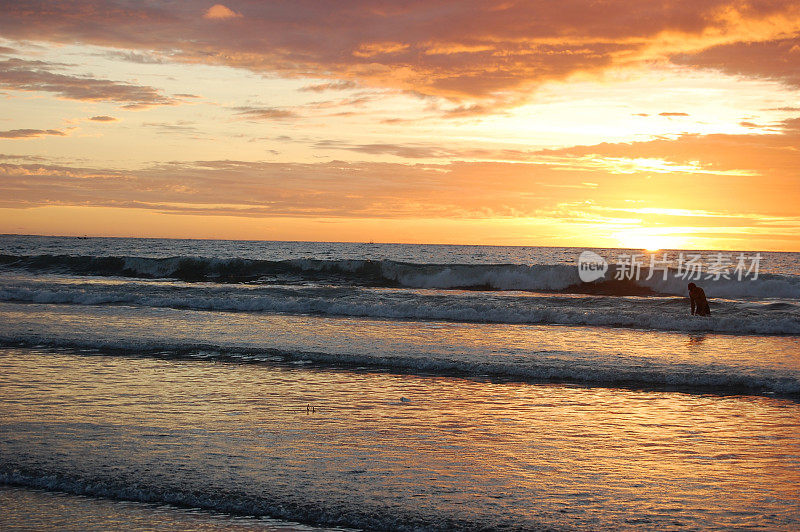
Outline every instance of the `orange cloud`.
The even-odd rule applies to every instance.
[[[234,109],[239,117],[251,120],[277,120],[293,118],[297,117],[297,114],[292,111],[271,107],[240,106],[235,108]]]
[[[285,75],[337,79],[449,98],[467,105],[481,99],[489,106],[520,102],[536,84],[550,80],[562,80],[579,73],[595,75],[608,68],[633,65],[643,61],[668,60],[698,68],[711,68],[797,83],[797,36],[800,31],[800,7],[795,0],[756,2],[741,0],[699,0],[692,2],[644,2],[637,0],[534,2],[509,2],[499,9],[491,3],[432,0],[391,5],[375,0],[330,3],[307,0],[269,2],[238,0],[237,5],[248,17],[221,4],[210,7],[202,19],[189,19],[180,3],[133,3],[111,0],[72,4],[53,3],[45,11],[26,0],[8,4],[0,21],[0,31],[7,39],[38,40],[65,43],[80,42],[136,51],[146,49],[160,59],[220,64]],[[207,19],[223,20],[236,17],[237,23],[208,26]]]
[[[0,208],[12,219],[31,218],[19,209],[48,208],[48,219],[56,219],[57,207],[81,207],[82,216],[90,216],[92,208],[114,208],[117,215],[102,227],[112,235],[127,231],[125,219],[151,212],[151,217],[178,216],[201,220],[210,216],[227,221],[234,236],[236,227],[252,225],[247,219],[271,219],[275,225],[297,228],[310,224],[339,223],[357,224],[364,232],[392,219],[395,226],[408,228],[424,218],[427,233],[449,225],[452,239],[463,241],[467,225],[485,223],[517,232],[532,222],[553,232],[548,238],[556,245],[571,241],[569,235],[581,235],[582,242],[600,241],[616,230],[657,228],[660,233],[735,249],[746,247],[800,250],[800,221],[792,201],[799,191],[786,189],[783,196],[761,195],[750,179],[721,176],[671,175],[613,174],[601,169],[565,168],[558,165],[493,163],[454,163],[438,165],[414,165],[375,163],[342,163],[295,164],[234,161],[197,161],[193,163],[171,163],[133,171],[105,170],[38,163],[0,163]],[[173,220],[169,230],[163,226],[161,236],[174,236],[179,223]],[[771,177],[761,182],[758,188],[780,186],[780,181]],[[730,202],[745,189],[750,195],[745,202]],[[415,232],[414,240],[424,240],[423,232]],[[786,198],[781,205],[775,202],[776,196]]]
[[[214,20],[238,18],[243,16],[241,14],[236,12],[221,4],[216,4],[211,7],[204,13],[203,18],[207,19]]]
[[[799,121],[787,120],[780,134],[753,135],[685,135],[673,140],[665,139],[628,143],[608,143],[537,152],[542,156],[554,157],[554,162],[578,168],[586,162],[599,170],[604,167],[621,176],[615,165],[627,161],[632,169],[624,187],[619,189],[620,198],[644,200],[652,206],[742,212],[758,211],[778,216],[793,216],[797,215],[796,198],[800,197],[800,153],[796,148],[800,143]],[[662,172],[635,165],[637,160],[662,162],[668,170],[671,164],[687,170]],[[617,182],[621,178],[610,178]]]
[[[408,44],[393,42],[373,42],[371,43],[364,43],[359,46],[358,49],[352,52],[354,56],[362,58],[372,58],[376,56],[388,54],[395,54],[406,50],[410,47]]]
[[[87,101],[109,101],[123,104],[125,109],[139,109],[159,105],[175,105],[177,101],[163,95],[157,90],[148,86],[135,85],[102,79],[58,73],[52,71],[62,66],[39,61],[31,61],[13,58],[0,62],[0,85],[9,89],[24,91],[40,91],[51,92],[68,99]]]
[[[358,85],[354,82],[349,80],[342,80],[340,81],[317,84],[306,86],[298,90],[305,92],[322,92],[330,90],[345,90],[354,88]]]
[[[729,218],[741,218],[747,226],[766,218],[796,219],[796,198],[800,196],[800,152],[793,148],[800,143],[799,122],[787,122],[781,134],[763,135],[685,135],[674,140],[605,144],[529,152],[442,148],[429,145],[370,144],[350,145],[328,141],[316,145],[318,149],[343,149],[372,154],[387,154],[413,159],[445,157],[452,162],[420,164],[341,162],[306,164],[233,161],[198,161],[194,163],[171,163],[133,171],[102,170],[41,163],[21,164],[9,161],[0,165],[0,196],[5,197],[5,205],[18,207],[51,204],[115,206],[129,204],[172,212],[197,211],[245,216],[374,217],[391,218],[415,216],[467,218],[552,216],[569,218],[575,210],[584,212],[583,218],[596,214],[667,219],[689,211],[718,214],[714,217],[696,215],[698,224],[723,222]],[[473,160],[451,161],[459,155]],[[497,160],[475,160],[494,156]],[[565,209],[563,205],[583,206]],[[223,209],[221,204],[237,206]]]
[[[16,130],[0,131],[0,138],[12,139],[31,138],[35,138],[48,135],[55,136],[66,136],[66,133],[60,130],[48,129],[50,130],[28,129],[14,129]]]
[[[723,71],[729,74],[755,78],[778,80],[795,87],[800,87],[800,33],[790,38],[779,39],[760,42],[740,42],[716,46],[691,54],[684,54],[673,56],[672,60],[679,64],[700,68],[715,69]]]

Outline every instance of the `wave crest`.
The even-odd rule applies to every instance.
[[[665,280],[660,273],[651,276],[647,269],[643,269],[638,279],[618,279],[615,265],[610,268],[605,278],[589,283],[582,282],[575,265],[461,264],[422,264],[383,260],[342,260],[298,259],[278,261],[235,258],[223,259],[200,257],[153,258],[124,256],[114,257],[51,255],[20,256],[0,254],[0,266],[10,269],[82,275],[176,279],[185,281],[295,283],[317,282],[336,285],[437,289],[512,290],[617,295],[686,295],[686,284],[690,281],[671,271]],[[756,279],[699,280],[709,297],[756,299],[771,298],[800,298],[800,276],[765,274]]]

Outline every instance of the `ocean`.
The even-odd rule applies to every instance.
[[[738,529],[795,530],[800,526],[800,253],[336,243],[52,237],[0,235],[0,529],[271,530],[455,530]],[[691,316],[686,283],[701,285],[710,303],[711,317]]]

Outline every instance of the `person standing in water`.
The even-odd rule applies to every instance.
[[[710,308],[703,289],[693,283],[689,283],[688,286],[691,308],[691,315],[710,316]]]

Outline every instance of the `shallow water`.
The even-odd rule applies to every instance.
[[[795,491],[800,480],[800,406],[796,402],[752,396],[711,396],[671,392],[509,383],[353,371],[77,354],[8,348],[0,356],[3,455],[2,478],[5,482],[91,495],[187,505],[227,512],[297,519],[311,523],[372,528],[475,528],[596,528],[790,528],[800,524],[800,502]]]
[[[217,312],[120,306],[85,306],[0,303],[0,342],[9,345],[38,345],[114,350],[128,354],[154,354],[168,358],[182,357],[250,362],[284,360],[289,362],[368,367],[391,371],[454,374],[464,376],[488,376],[526,381],[560,381],[608,385],[657,386],[734,393],[776,394],[800,399],[800,337],[680,333],[617,328],[408,321],[279,314]]]
[[[759,280],[703,280],[713,310],[710,318],[689,317],[684,279],[584,284],[578,278],[575,249],[21,237],[0,236],[0,472],[1,528],[253,528],[323,526],[394,530],[463,529],[733,529],[796,530],[800,521],[800,254],[765,253]]]

